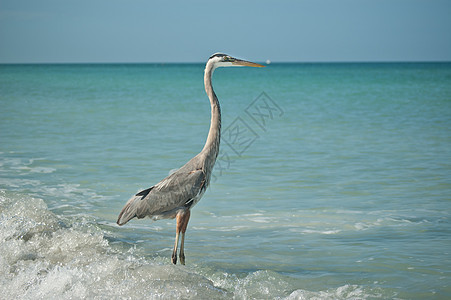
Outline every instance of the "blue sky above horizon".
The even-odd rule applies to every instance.
[[[451,0],[338,0],[270,1],[265,0],[239,1],[217,1],[197,0],[191,1],[101,0],[0,0],[0,63],[17,63],[148,62],[204,62],[212,53],[221,52],[256,61],[295,62],[426,61],[451,61]]]

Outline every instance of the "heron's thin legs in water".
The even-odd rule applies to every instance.
[[[190,216],[190,210],[187,210],[183,217],[183,222],[181,230],[182,234],[180,250],[180,260],[181,264],[185,265],[184,245],[185,235]]]
[[[179,232],[180,231],[176,230],[176,234],[175,243],[172,255],[172,263],[175,264],[177,263],[177,252],[179,236]],[[178,222],[178,217],[177,219],[177,224]],[[178,223],[177,225],[177,230],[178,228]]]
[[[172,263],[175,264],[177,263],[177,254],[178,244],[180,233],[181,231],[182,235],[180,250],[180,263],[184,265],[185,263],[184,246],[184,242],[185,234],[190,216],[190,212],[191,211],[187,210],[186,211],[182,211],[177,214],[176,219],[176,234],[175,243],[172,255]]]

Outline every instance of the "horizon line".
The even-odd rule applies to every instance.
[[[275,61],[267,60],[265,61],[256,61],[256,62],[268,65],[273,64],[361,64],[375,64],[380,63],[382,64],[399,63],[451,63],[451,60],[378,60],[370,61],[372,60],[340,61]],[[129,64],[131,65],[136,64],[157,64],[161,65],[172,64],[205,64],[205,61],[193,62],[91,62],[88,61],[84,62],[0,62],[0,65],[82,65],[107,64],[111,65],[115,64],[119,65],[120,64],[124,65]]]

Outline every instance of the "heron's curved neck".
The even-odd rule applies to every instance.
[[[217,97],[213,89],[211,79],[214,69],[211,64],[207,64],[205,70],[204,79],[205,89],[208,96],[210,100],[211,108],[211,122],[207,140],[203,149],[202,152],[206,152],[207,156],[208,157],[212,158],[213,165],[219,151],[220,138],[221,122],[221,114],[219,102]]]

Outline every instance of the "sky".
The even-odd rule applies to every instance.
[[[115,0],[0,0],[0,63],[136,63],[159,62],[203,62],[213,53],[220,52],[255,61],[294,62],[428,61],[451,61],[451,0],[301,0],[295,1],[241,0],[221,1],[195,0],[189,1]]]

